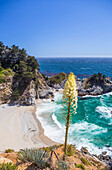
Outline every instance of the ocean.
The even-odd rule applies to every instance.
[[[62,72],[68,73],[72,72],[79,78],[87,77],[95,73],[101,72],[101,73],[106,75],[108,77],[112,77],[112,58],[38,58],[37,60],[40,66],[40,72],[42,73],[46,73],[44,74],[49,75],[49,73],[56,74]]]
[[[74,144],[80,150],[82,146],[87,147],[91,154],[99,154],[106,150],[108,154],[112,156],[112,92],[106,94],[95,97],[93,96],[88,96],[84,99],[78,98],[78,103],[77,114],[73,115],[69,129],[68,142]],[[54,59],[49,58],[45,59],[38,59],[40,66],[40,71],[43,73],[51,73],[55,74],[63,71],[64,72],[68,73],[72,71],[76,75],[80,78],[86,77],[92,75],[90,74],[101,72],[107,76],[111,77],[112,64],[112,60],[110,57],[109,59],[99,58],[98,59],[94,58],[68,58]],[[37,114],[40,121],[45,131],[45,134],[53,140],[59,142],[64,142],[65,128],[65,113],[62,109],[62,94],[58,93],[54,97],[55,102],[51,102],[51,99],[43,100],[43,102],[39,102],[39,106],[37,110]]]

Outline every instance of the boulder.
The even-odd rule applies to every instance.
[[[53,97],[54,97],[53,91],[51,90],[42,90],[44,91],[40,91],[39,94],[39,98],[42,99],[47,99]]]
[[[82,147],[81,150],[82,153],[90,155],[89,151],[84,147]]]
[[[101,87],[97,86],[96,87],[93,91],[90,91],[90,95],[99,95],[103,94],[103,89]]]

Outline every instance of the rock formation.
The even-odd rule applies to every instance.
[[[26,89],[23,94],[19,99],[19,100],[14,103],[22,104],[31,105],[35,105],[36,104],[35,99],[36,95],[35,88],[35,84],[33,80],[32,80],[29,85]]]
[[[1,83],[0,86],[0,104],[6,103],[10,101],[10,99],[12,92],[12,78],[14,77],[11,76],[7,78],[5,83]]]

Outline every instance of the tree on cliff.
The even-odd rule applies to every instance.
[[[1,42],[0,43],[0,68],[6,69],[10,68],[14,73],[13,82],[13,84],[16,84],[16,86],[13,86],[13,90],[14,94],[18,94],[17,93],[21,95],[26,87],[28,86],[31,80],[34,80],[35,82],[35,71],[36,69],[39,70],[39,65],[35,57],[33,56],[29,56],[24,48],[20,49],[18,46],[14,45],[13,45],[9,48],[10,47],[6,46]],[[19,96],[20,95],[17,95],[17,99]]]
[[[63,94],[63,106],[65,111],[67,112],[66,117],[66,129],[65,138],[64,153],[64,158],[65,160],[67,149],[67,145],[68,131],[70,123],[70,119],[72,116],[72,115],[76,113],[77,103],[77,95],[78,97],[77,90],[77,85],[75,75],[73,73],[69,73],[71,74],[68,77],[68,79],[65,84]]]

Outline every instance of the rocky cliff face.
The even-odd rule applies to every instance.
[[[80,96],[91,95],[98,96],[96,95],[101,95],[107,92],[111,92],[112,90],[112,82],[110,78],[105,78],[104,81],[100,80],[98,82],[94,81],[91,83],[90,82],[87,78],[83,78],[83,80],[77,79],[78,95]],[[64,84],[65,86],[66,79],[64,80],[59,84],[54,84],[53,87],[54,88],[57,90],[62,88],[63,90],[64,88]]]
[[[40,71],[36,70],[35,78],[38,82],[37,89],[36,86],[36,82],[35,82],[32,80],[24,91],[23,93],[17,101],[12,101],[16,104],[19,104],[34,105],[35,103],[36,98],[41,98],[41,99],[53,97],[53,93],[50,87],[48,86],[43,77],[39,72]],[[6,78],[6,83],[1,83],[0,86],[0,104],[10,102],[10,99],[13,91],[13,87],[17,87],[20,82],[17,81],[19,80],[13,81],[13,76],[11,76]],[[23,84],[23,88],[24,90],[24,86]],[[22,82],[21,83],[22,85]]]
[[[34,81],[32,80],[29,85],[26,89],[23,94],[19,99],[19,100],[14,103],[20,104],[33,105],[37,104],[36,103],[35,100],[36,98],[35,85]]]
[[[112,82],[110,78],[105,78],[105,81],[101,81],[98,83],[95,82],[92,84],[91,85],[89,88],[88,84],[90,85],[88,81],[88,79],[84,79],[81,81],[77,82],[78,84],[78,92],[79,96],[92,95],[96,96],[97,95],[101,95],[107,92],[111,92],[112,90]]]
[[[12,81],[13,77],[11,76],[7,78],[5,83],[1,83],[0,86],[0,104],[6,103],[10,101],[10,99],[12,92]]]

